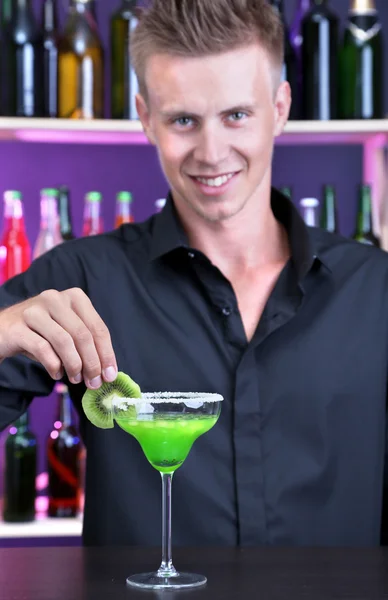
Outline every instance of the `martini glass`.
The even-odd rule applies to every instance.
[[[122,429],[135,437],[140,444],[146,457],[152,466],[160,472],[162,480],[162,563],[156,572],[133,575],[127,578],[127,585],[145,589],[177,589],[198,587],[206,583],[206,576],[195,574],[178,572],[172,564],[171,523],[171,490],[173,474],[185,461],[195,440],[208,431],[215,425],[220,415],[222,396],[217,394],[199,393],[145,393],[139,398],[114,398],[113,403],[114,418]]]

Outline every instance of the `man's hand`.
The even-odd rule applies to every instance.
[[[0,313],[0,360],[19,354],[23,354],[41,363],[53,379],[57,380],[63,377],[65,370],[71,383],[80,383],[83,379],[87,387],[97,390],[103,381],[113,381],[117,374],[117,364],[108,329],[84,292],[79,287],[64,291],[48,290],[19,304],[3,309]]]

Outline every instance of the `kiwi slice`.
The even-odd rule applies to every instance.
[[[112,403],[113,398],[117,397],[122,398],[141,398],[141,391],[139,385],[132,380],[128,375],[119,371],[117,377],[112,383],[104,382],[98,390],[93,390],[87,389],[82,399],[82,406],[86,416],[92,424],[99,428],[108,429],[114,427],[114,423]]]

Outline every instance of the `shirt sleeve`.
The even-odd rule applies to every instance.
[[[61,291],[74,287],[79,287],[87,293],[86,286],[86,280],[79,254],[76,250],[76,242],[67,242],[55,248],[34,261],[26,272],[13,278],[0,287],[0,310],[35,296],[45,290],[54,289]],[[0,365],[0,432],[22,414],[35,396],[45,396],[51,393],[55,384],[44,368],[38,363],[23,356],[19,355],[4,360]]]

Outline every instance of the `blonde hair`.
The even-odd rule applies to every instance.
[[[133,33],[131,41],[131,58],[138,79],[140,94],[146,99],[145,71],[147,60],[151,55],[159,53],[185,57],[198,57],[226,52],[256,42],[260,44],[267,53],[276,68],[281,69],[284,53],[284,32],[282,22],[277,12],[271,6],[267,0],[153,0],[149,8],[138,11],[139,22]]]

